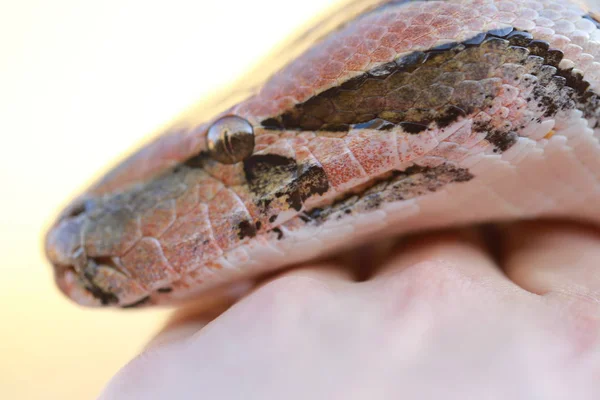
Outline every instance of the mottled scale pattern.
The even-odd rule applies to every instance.
[[[262,84],[245,99],[213,115],[191,112],[181,117],[173,126],[116,167],[65,210],[47,236],[46,251],[60,288],[79,304],[129,307],[174,302],[198,295],[210,288],[386,235],[479,222],[557,216],[597,222],[600,218],[600,100],[600,30],[594,10],[567,0],[524,0],[364,1],[352,5],[363,5],[364,12],[339,24]],[[254,154],[233,166],[212,160],[206,146],[206,131],[218,117],[232,114],[248,120],[255,130]]]

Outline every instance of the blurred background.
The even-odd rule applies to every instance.
[[[321,11],[331,6],[335,0],[284,1],[280,0],[183,1],[123,0],[85,1],[75,0],[34,0],[6,1],[0,2],[0,319],[0,399],[94,399],[112,375],[139,351],[160,326],[168,314],[166,310],[116,311],[79,308],[61,296],[54,286],[50,268],[44,260],[42,248],[43,233],[63,205],[94,178],[146,136],[209,93],[215,93],[253,66],[275,46]]]

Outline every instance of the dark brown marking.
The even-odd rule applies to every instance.
[[[281,122],[278,119],[274,118],[269,118],[262,121],[262,126],[267,129],[277,130],[281,129],[285,129]]]
[[[111,293],[105,291],[94,283],[87,276],[83,281],[83,285],[86,290],[95,298],[99,300],[103,306],[105,306],[118,303],[118,297]]]
[[[507,37],[512,46],[525,47],[533,40],[533,36],[531,33],[522,31],[515,31],[510,33]]]
[[[258,194],[262,194],[265,188],[271,185],[273,179],[282,180],[290,177],[296,177],[297,173],[296,159],[275,154],[256,154],[244,160],[244,170],[246,178],[251,190]]]
[[[238,223],[238,236],[240,240],[241,240],[247,237],[251,238],[256,236],[257,232],[257,230],[255,226],[252,222],[247,220],[244,220]]]
[[[280,228],[273,228],[272,231],[273,232],[277,234],[277,239],[279,240],[283,238],[283,233]]]
[[[275,197],[282,197],[287,196],[286,200],[290,206],[297,209],[301,208],[301,200],[295,184],[298,174],[296,159],[275,154],[256,154],[244,160],[244,171],[249,188],[259,200],[259,202],[263,207],[267,207],[271,203]]]
[[[283,190],[276,193],[276,197],[285,197],[288,205],[293,209],[297,211],[301,211],[303,201],[297,186],[297,182],[293,182],[287,187]]]
[[[157,292],[162,293],[169,293],[173,291],[174,290],[170,287],[165,287],[157,289]]]
[[[540,56],[541,57],[545,57],[549,49],[549,43],[546,42],[541,40],[532,40],[527,46],[530,52],[530,55]]]
[[[542,116],[550,118],[559,112],[574,108],[580,109],[592,123],[600,120],[600,110],[598,96],[589,90],[589,83],[577,72],[570,70],[560,70],[558,66],[564,55],[560,50],[554,49],[545,41],[533,39],[531,34],[508,27],[484,33],[462,43],[450,43],[422,52],[414,52],[401,57],[393,62],[386,63],[325,91],[277,116],[265,120],[263,124],[267,129],[328,130],[337,130],[354,128],[388,130],[400,125],[406,133],[417,134],[428,129],[433,125],[442,128],[465,116],[490,107],[499,88],[490,82],[494,76],[491,72],[507,65],[522,65],[528,73],[538,78],[539,82],[531,82]],[[517,130],[495,128],[493,132],[488,132],[488,138],[496,147],[497,151],[506,151],[516,140]],[[564,86],[571,88],[552,93],[545,89],[555,76],[565,80]],[[515,85],[522,77],[520,72],[515,75]]]
[[[329,182],[323,168],[317,164],[298,164],[294,158],[273,154],[262,154],[249,157],[244,163],[244,169],[247,182],[250,189],[258,198],[258,203],[267,208],[274,198],[283,198],[290,208],[300,211],[304,201],[312,195],[325,193],[329,188]]]
[[[401,122],[397,125],[399,125],[402,127],[405,132],[412,134],[417,134],[428,129],[427,125],[409,122]]]
[[[354,209],[368,211],[376,209],[386,202],[406,200],[436,191],[448,184],[456,182],[457,183],[469,181],[475,177],[466,169],[456,167],[450,164],[445,164],[435,167],[412,166],[403,171],[393,171],[382,178],[373,180],[368,186],[357,193],[350,193],[337,200],[330,206],[323,208],[315,208],[307,211],[299,216],[303,222],[320,224],[332,217],[339,218],[345,215],[351,214]]]
[[[453,90],[460,94],[461,86],[455,86],[465,79],[476,79],[475,75],[483,75],[479,79],[486,77],[487,71],[479,59],[459,61],[472,69],[473,78],[463,76],[460,80],[448,80],[450,73],[459,74],[461,69],[450,63],[470,45],[462,43],[454,43],[434,48],[426,52],[413,52],[394,61],[379,66],[336,87],[327,90],[277,117],[266,119],[264,125],[270,129],[327,130],[336,125],[336,130],[346,127],[362,126],[376,127],[382,130],[390,129],[395,125],[404,124],[410,133],[418,133],[426,129],[429,124],[439,122],[445,126],[480,104],[472,102],[468,92],[462,97],[452,97]],[[484,34],[483,39],[472,47],[481,46],[491,51],[509,42],[497,36],[512,34],[512,27]]]
[[[561,62],[564,57],[564,53],[560,50],[556,49],[551,49],[547,51],[545,58],[547,64],[554,67],[558,68],[559,63]]]
[[[496,149],[502,152],[508,150],[511,146],[515,144],[519,137],[517,133],[513,131],[505,132],[494,130],[489,130],[485,138],[485,139],[494,145]]]
[[[571,70],[559,70],[558,73],[561,76],[566,80],[565,84],[570,87],[574,89],[577,94],[580,98],[583,97],[590,86],[590,83],[584,80],[583,76],[580,72]]]
[[[329,181],[324,170],[320,165],[314,164],[302,164],[300,167],[300,171],[297,183],[298,186],[298,190],[301,200],[304,201],[308,198],[314,195],[321,195],[325,193],[329,190]]]
[[[86,265],[85,266],[79,275],[84,288],[94,297],[99,300],[103,306],[119,303],[119,300],[117,296],[106,289],[101,287],[96,283],[95,279],[97,271],[97,267],[101,265],[119,270],[110,257],[98,257],[96,258],[90,258],[85,261]]]
[[[300,214],[299,217],[303,222],[309,222],[311,219],[307,214],[303,213],[304,214]]]
[[[449,107],[442,113],[437,121],[437,125],[441,128],[443,128],[449,125],[453,122],[458,120],[460,118],[466,117],[466,112],[458,107],[452,106]]]

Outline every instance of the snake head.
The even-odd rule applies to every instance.
[[[201,151],[203,144],[199,144],[199,138],[206,134],[205,126],[200,126],[195,130],[175,129],[169,134],[160,136],[123,161],[65,208],[47,233],[45,240],[46,256],[53,266],[57,285],[68,297],[85,306],[127,306],[148,303],[151,293],[165,295],[170,291],[169,282],[178,276],[165,261],[163,251],[156,238],[175,222],[177,214],[184,212],[199,200],[196,191],[187,187],[185,175],[181,173],[180,162]]]
[[[193,109],[174,125],[112,170],[62,214],[46,238],[46,253],[55,268],[58,286],[80,304],[125,306],[173,301],[179,296],[191,296],[219,282],[305,260],[366,240],[370,236],[510,218],[571,216],[595,211],[582,204],[598,204],[594,192],[597,182],[588,171],[596,171],[600,127],[600,22],[570,0],[540,0],[536,5],[549,8],[543,17],[534,9],[521,10],[514,1],[416,1],[390,0],[352,2],[371,5],[347,20],[329,20],[330,32],[308,31],[311,44],[294,53],[294,58],[242,99],[218,107]],[[566,196],[569,187],[582,196]]]

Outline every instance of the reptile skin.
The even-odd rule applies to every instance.
[[[557,217],[600,222],[600,22],[593,5],[567,0],[471,0],[425,1],[355,1],[347,6],[343,19],[336,12],[288,49],[293,59],[251,91],[238,92],[221,106],[191,111],[120,164],[78,198],[60,216],[46,237],[46,254],[54,268],[57,285],[68,296],[84,306],[133,306],[172,303],[199,295],[203,291],[373,239],[420,230],[504,220]],[[222,116],[236,116],[250,123],[254,133],[254,150],[240,162],[225,165],[207,148],[206,131]]]

